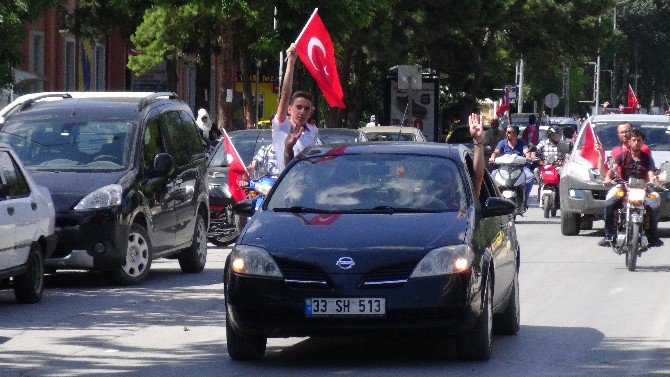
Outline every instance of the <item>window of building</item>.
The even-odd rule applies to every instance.
[[[63,90],[76,90],[76,72],[75,45],[75,41],[73,37],[64,37],[64,49],[63,76]]]
[[[42,75],[44,74],[44,66],[45,62],[44,53],[44,33],[40,31],[31,31],[29,35],[29,56],[30,72]],[[31,85],[31,90],[34,92],[40,92],[44,90],[43,81],[37,81]]]
[[[105,83],[106,53],[105,45],[103,44],[96,43],[95,48],[95,72],[94,89],[98,91],[104,91],[106,82]]]

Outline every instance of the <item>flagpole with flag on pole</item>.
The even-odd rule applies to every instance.
[[[222,128],[222,140],[223,140],[226,153],[226,159],[229,165],[228,182],[228,187],[232,197],[237,202],[246,199],[247,196],[245,190],[240,186],[240,182],[246,180],[244,176],[248,177],[248,171],[235,147],[224,128]]]

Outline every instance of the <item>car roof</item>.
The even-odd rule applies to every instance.
[[[462,145],[440,143],[428,142],[424,143],[410,142],[394,142],[377,143],[373,142],[349,143],[336,146],[314,146],[303,152],[305,156],[309,157],[332,154],[334,150],[338,154],[364,154],[369,153],[380,154],[411,154],[428,155],[446,157],[462,161],[468,152],[468,148]]]
[[[408,134],[415,134],[420,133],[420,130],[414,127],[406,126],[402,127],[398,126],[372,126],[368,127],[362,127],[358,129],[366,133],[383,132],[403,133]]]
[[[138,119],[140,114],[138,110],[138,100],[127,100],[122,98],[118,98],[113,101],[98,99],[85,99],[69,99],[67,103],[60,101],[53,101],[35,102],[30,108],[13,114],[6,122],[10,122],[19,120],[40,119],[50,119],[68,117],[72,117],[75,113],[78,119],[82,120],[89,119]]]
[[[319,130],[319,134],[326,133],[343,133],[341,134],[348,133],[346,134],[352,133],[350,134],[356,133],[356,134],[360,132],[360,130],[347,128],[320,128]]]
[[[147,97],[154,92],[96,92],[74,91],[64,91],[62,92],[42,92],[25,94],[20,96],[0,110],[0,116],[3,116],[12,109],[17,106],[32,100],[36,102],[47,101],[55,101],[68,96],[72,98],[137,98],[138,100]]]
[[[634,122],[653,122],[670,123],[670,116],[666,115],[635,114],[604,114],[602,115],[594,115],[590,118],[591,122],[611,122],[615,121],[636,123]]]

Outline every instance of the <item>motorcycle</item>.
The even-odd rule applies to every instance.
[[[540,180],[539,184],[540,188],[539,201],[544,213],[544,218],[549,218],[549,215],[555,217],[560,206],[560,199],[558,193],[560,178],[559,168],[563,162],[553,157],[548,157],[548,158],[540,162]]]
[[[616,243],[612,243],[612,248],[617,255],[626,254],[625,264],[629,271],[635,271],[637,259],[640,254],[647,249],[648,241],[644,231],[649,228],[649,217],[644,205],[646,197],[658,197],[659,194],[646,190],[652,186],[643,180],[632,178],[627,182],[620,180],[616,180],[617,186],[614,195],[623,199],[623,206],[619,209],[615,215],[616,225]]]
[[[247,193],[247,198],[250,199],[256,198],[255,203],[255,209],[256,211],[260,209],[265,198],[274,184],[277,180],[276,176],[265,175],[257,179],[250,179],[247,186],[244,188]],[[247,222],[248,217],[235,214],[235,226],[238,233],[243,229]]]
[[[209,242],[218,246],[225,246],[229,245],[235,241],[239,233],[235,225],[235,216],[232,211],[232,206],[235,202],[226,184],[215,185],[211,184],[209,193],[210,226],[207,233],[207,238]]]
[[[497,173],[495,176],[494,181],[504,198],[511,200],[515,203],[517,207],[515,215],[521,215],[526,211],[525,202],[525,191],[526,179],[523,168],[526,163],[526,158],[515,154],[507,154],[495,158],[493,165],[497,166]]]

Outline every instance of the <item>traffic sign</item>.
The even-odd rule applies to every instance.
[[[556,94],[552,93],[548,93],[550,94],[547,94],[544,101],[546,106],[551,109],[555,108],[559,103],[559,98]]]

